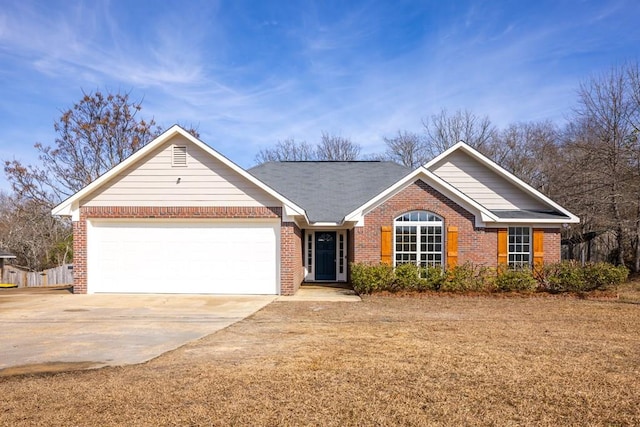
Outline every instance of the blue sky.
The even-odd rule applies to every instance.
[[[383,138],[400,130],[421,131],[421,120],[445,107],[451,111],[465,108],[479,115],[486,115],[499,127],[518,121],[552,120],[563,124],[575,104],[577,85],[587,77],[608,71],[611,66],[640,59],[640,4],[637,0],[585,1],[447,1],[443,0],[405,1],[210,1],[0,0],[0,159],[37,163],[34,143],[54,144],[53,122],[86,91],[130,91],[132,99],[143,100],[142,117],[152,117],[165,128],[175,123],[197,127],[204,141],[243,167],[252,166],[257,151],[287,137],[317,143],[323,130],[349,138],[362,145],[364,154],[384,151]],[[8,189],[4,174],[0,176],[0,189]]]

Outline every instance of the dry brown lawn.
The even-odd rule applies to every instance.
[[[618,301],[597,301],[572,298],[421,297],[367,297],[362,303],[276,302],[242,322],[142,365],[52,374],[20,375],[0,378],[0,424],[7,425],[379,425],[640,425],[640,305]]]

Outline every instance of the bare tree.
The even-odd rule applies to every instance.
[[[48,207],[34,200],[22,199],[0,193],[0,245],[16,255],[15,263],[33,271],[38,271],[67,262],[72,258],[72,231],[69,222],[52,216]]]
[[[559,131],[556,125],[549,121],[540,122],[523,122],[510,124],[507,128],[498,132],[491,149],[493,158],[501,166],[521,179],[547,195],[551,193],[556,169],[555,162],[559,155],[558,151]]]
[[[578,104],[575,110],[571,136],[565,147],[571,153],[574,163],[563,181],[565,187],[563,193],[578,213],[589,217],[593,226],[613,231],[616,236],[615,262],[625,264],[630,241],[635,248],[632,265],[636,271],[640,269],[640,249],[637,243],[640,238],[640,192],[636,185],[640,177],[640,167],[637,163],[640,147],[636,138],[639,121],[640,106],[634,98],[638,82],[634,82],[636,66],[613,67],[608,73],[591,78],[580,85],[578,93]]]
[[[5,161],[4,170],[13,189],[18,195],[50,205],[75,193],[156,137],[161,131],[153,119],[148,121],[136,117],[141,108],[141,103],[129,101],[129,93],[104,94],[98,91],[94,93],[84,93],[81,100],[65,111],[53,126],[58,136],[53,147],[38,143],[34,145],[39,154],[40,166],[25,166],[19,160]]]
[[[311,145],[304,141],[299,142],[294,140],[293,138],[289,138],[282,141],[278,141],[274,147],[270,148],[261,149],[256,156],[255,159],[258,164],[274,161],[299,161],[314,160],[315,156],[314,149]]]
[[[493,140],[496,135],[496,129],[487,116],[480,117],[467,110],[457,110],[454,114],[450,115],[446,109],[442,109],[438,114],[431,115],[429,119],[423,119],[423,124],[426,136],[426,145],[429,156],[434,157],[454,145],[459,141],[463,141],[469,145],[486,154],[491,154]]]
[[[84,187],[155,138],[162,131],[153,119],[147,121],[136,117],[142,108],[140,102],[129,101],[129,93],[104,94],[98,91],[92,93],[83,93],[81,100],[68,109],[63,111],[61,117],[53,124],[57,135],[54,145],[34,144],[39,154],[39,164],[25,166],[18,160],[4,161],[4,171],[13,190],[12,196],[3,195],[0,212],[0,230],[3,242],[18,258],[18,262],[30,269],[42,269],[68,260],[71,255],[71,225],[68,220],[52,217],[50,212],[53,205]],[[197,137],[197,130],[189,129],[191,133]]]
[[[387,147],[385,157],[390,160],[403,164],[409,168],[414,169],[425,163],[429,160],[426,143],[424,138],[418,134],[405,131],[398,131],[396,136],[391,138],[384,136],[384,141]]]
[[[360,154],[361,148],[358,144],[354,143],[349,139],[344,137],[333,135],[323,131],[321,136],[321,140],[316,149],[316,160],[345,161],[357,160]]]

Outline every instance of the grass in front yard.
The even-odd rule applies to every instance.
[[[95,425],[201,424],[224,425],[640,425],[640,305],[605,301],[591,301],[572,298],[408,297],[374,296],[357,303],[275,302],[250,318],[143,365],[49,375],[19,376],[0,379],[2,402],[0,424]]]
[[[640,304],[640,276],[637,276],[623,284],[617,287],[618,298],[622,302],[636,303]]]

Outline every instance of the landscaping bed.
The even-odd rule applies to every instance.
[[[420,267],[412,263],[407,263],[399,265],[355,263],[351,263],[351,282],[355,291],[361,294],[367,294],[385,292],[430,292],[466,294],[513,293],[545,293],[554,294],[565,293],[583,295],[609,292],[625,282],[630,271],[624,266],[616,266],[602,262],[582,265],[572,260],[557,263],[513,268],[502,265],[496,268],[468,263],[446,268],[435,266]]]

